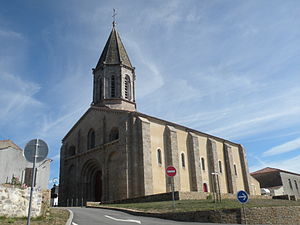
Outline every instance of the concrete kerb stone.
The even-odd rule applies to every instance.
[[[71,225],[72,223],[73,217],[73,213],[70,209],[66,209],[68,210],[70,215],[69,216],[68,221],[67,219],[66,225]]]

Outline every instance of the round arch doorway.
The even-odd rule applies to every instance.
[[[82,184],[82,197],[84,200],[84,202],[91,201],[95,201],[100,202],[103,198],[103,174],[101,168],[101,167],[97,162],[96,160],[90,160],[86,162],[82,168],[81,176]]]

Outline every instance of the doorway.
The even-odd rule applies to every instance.
[[[207,184],[205,183],[203,183],[203,192],[208,192]]]
[[[94,177],[95,183],[95,200],[96,202],[100,202],[102,198],[102,173],[101,171],[97,171]]]

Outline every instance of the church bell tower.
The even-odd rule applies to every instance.
[[[118,33],[115,26],[115,22],[114,20],[112,30],[103,50],[97,65],[93,70],[93,100],[92,105],[102,107],[107,107],[112,109],[116,109],[132,111],[136,111],[135,96],[135,68],[132,66],[126,51]]]

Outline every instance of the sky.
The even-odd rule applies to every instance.
[[[250,172],[266,167],[273,167],[300,173],[300,18],[300,0],[263,0],[240,1],[226,0],[154,0],[150,1],[136,0],[84,0],[53,0],[49,1],[31,0],[16,0],[8,1],[0,0],[0,139],[11,139],[23,149],[30,139],[40,138],[47,142],[49,149],[48,157],[52,158],[50,180],[59,177],[59,155],[62,138],[89,107],[92,100],[92,70],[96,65],[112,28],[112,17],[113,7],[117,12],[116,19],[118,31],[132,63],[136,70],[136,99],[138,111],[147,114],[199,130],[243,145],[246,149]]]

